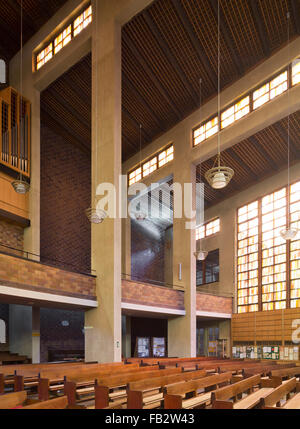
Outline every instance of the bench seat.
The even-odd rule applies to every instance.
[[[296,394],[281,407],[284,409],[300,409],[300,393],[298,393]]]
[[[191,409],[205,404],[208,405],[211,403],[211,392],[206,392],[208,393],[204,393],[192,398],[188,399],[182,401],[182,405],[184,409]]]
[[[262,388],[260,389],[259,389],[255,392],[248,395],[244,398],[235,403],[234,402],[233,408],[236,409],[249,409],[253,408],[257,405],[259,404],[261,398],[263,398],[268,395],[268,394],[274,390],[273,388]]]

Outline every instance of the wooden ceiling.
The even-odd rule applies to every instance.
[[[199,78],[202,77],[202,96],[204,102],[217,94],[217,0],[156,0],[150,6],[124,26],[122,32],[122,152],[125,161],[139,151],[139,124],[143,125],[143,147],[193,112],[199,107]],[[256,65],[264,60],[287,42],[287,10],[291,12],[290,37],[300,34],[300,0],[221,0],[221,88],[231,84]],[[42,98],[43,120],[75,143],[90,148],[91,71],[91,59],[89,54],[43,93]]]
[[[217,0],[156,0],[124,26],[122,32],[122,152],[124,161],[139,151],[139,124],[143,124],[143,147],[199,108],[199,77],[203,80],[202,91],[203,103],[217,94]],[[287,43],[287,11],[291,11],[290,30],[291,39],[300,34],[300,0],[220,0],[221,10],[221,88],[228,86]],[[91,56],[89,55],[68,71],[41,94],[41,114],[43,123],[83,150],[91,152]],[[239,190],[266,174],[281,169],[286,159],[285,138],[286,119],[249,139],[240,143],[224,153],[224,161],[233,166],[236,172],[234,179],[227,189],[221,192],[207,189],[206,197],[208,205]],[[20,0],[0,0],[0,41],[0,54],[9,60],[20,48]],[[23,12],[24,44],[67,0],[23,0]],[[294,149],[292,155],[296,159],[299,154],[299,112],[292,117]],[[211,166],[211,161],[207,161],[202,167],[203,171]],[[257,164],[255,171],[251,165],[255,158]]]
[[[0,56],[9,61],[20,49],[21,13],[21,0],[0,0]],[[27,42],[66,2],[66,0],[51,0],[47,1],[43,0],[22,0],[23,10],[23,45]]]
[[[205,185],[205,207],[207,208],[235,194],[281,170],[287,168],[287,152],[288,118],[285,118],[266,128],[247,139],[222,152],[222,159],[225,165],[229,166],[234,169],[235,173],[232,180],[227,187],[221,190],[215,190],[209,186],[204,178],[205,172],[214,166],[215,157],[206,161],[197,167],[197,182],[203,181]],[[293,164],[300,160],[300,110],[290,116],[290,162]]]

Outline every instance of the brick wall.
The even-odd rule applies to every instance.
[[[197,310],[200,311],[223,313],[231,314],[232,312],[232,298],[229,297],[225,297],[210,295],[209,294],[197,293],[196,300],[197,306]]]
[[[17,225],[11,222],[6,221],[0,219],[0,251],[18,254],[20,254],[20,252],[9,249],[5,247],[6,246],[16,249],[23,250],[23,243],[24,231],[23,227]],[[1,246],[2,243],[4,246]]]
[[[165,267],[164,263],[165,249],[165,234],[164,230],[150,221],[145,220],[141,223],[132,219],[131,224],[131,277],[133,280],[149,282],[156,282],[165,283]]]
[[[85,209],[90,206],[91,184],[91,163],[90,156],[69,143],[46,127],[42,125],[41,130],[41,225],[40,244],[41,260],[45,262],[56,261],[56,265],[70,267],[80,272],[89,272],[91,260],[91,231],[90,224],[85,215]]]
[[[137,282],[122,280],[122,302],[125,302],[143,305],[162,307],[176,309],[184,309],[184,296],[182,291],[180,291],[161,286],[150,285]]]
[[[54,267],[49,266],[8,255],[0,254],[0,284],[32,290],[50,293],[94,299],[95,295],[95,278],[90,276],[83,275],[71,272]]]
[[[40,314],[41,354],[41,362],[47,362],[49,357],[49,351],[56,351],[54,350],[63,351],[82,351],[84,354],[84,336],[83,332],[84,324],[84,312],[80,311],[71,311],[42,308]],[[67,326],[63,326],[61,322],[66,321],[70,324]]]

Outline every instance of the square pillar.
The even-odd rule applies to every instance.
[[[40,308],[38,307],[32,307],[32,363],[40,363]]]
[[[192,220],[187,218],[183,214],[181,218],[174,218],[173,227],[173,286],[184,291],[184,300],[186,315],[168,320],[168,352],[169,356],[185,357],[196,357],[196,261],[194,255],[196,248],[195,229],[187,229],[186,223]],[[193,184],[193,191],[191,200],[184,198],[184,191],[182,196],[183,206],[185,200],[185,212],[190,214],[195,207],[195,186],[196,168],[185,159],[185,153],[184,146],[186,143],[185,135],[178,137],[178,141],[174,142],[174,170],[173,182],[181,184],[183,191],[185,183]],[[178,276],[179,264],[181,264],[182,270],[181,281]]]

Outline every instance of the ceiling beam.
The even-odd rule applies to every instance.
[[[262,44],[264,55],[265,57],[269,57],[271,53],[270,47],[270,43],[268,37],[266,29],[263,23],[262,17],[260,12],[260,8],[258,0],[251,0],[248,2],[250,7],[255,26],[258,32],[261,44]]]
[[[222,33],[226,43],[226,45],[230,53],[232,59],[236,68],[237,69],[240,76],[244,74],[244,69],[240,60],[237,55],[233,45],[233,41],[231,37],[230,36],[230,30],[227,24],[226,19],[222,10],[221,5],[220,8],[220,29]],[[218,0],[211,0],[210,2],[213,9],[215,16],[217,22],[218,19]]]
[[[288,134],[287,130],[284,129],[280,123],[277,123],[273,125],[282,140],[288,145]],[[300,156],[300,152],[297,147],[294,141],[291,136],[289,136],[290,140],[290,150],[293,154],[295,158],[299,158]]]
[[[134,57],[136,62],[140,64],[154,85],[160,93],[161,97],[162,96],[172,109],[172,110],[175,114],[179,120],[182,119],[183,115],[177,108],[174,103],[171,99],[167,92],[159,82],[155,74],[144,59],[142,57],[140,53],[133,43],[131,41],[128,36],[125,39],[127,45]]]
[[[126,144],[134,149],[135,152],[134,153],[139,150],[139,147],[135,144],[123,134],[122,135],[122,141],[126,142],[124,143]]]
[[[160,131],[164,131],[166,130],[166,126],[165,125],[162,121],[154,112],[145,101],[141,94],[137,91],[135,87],[125,75],[123,72],[123,77],[122,79],[125,84],[133,94],[134,96],[155,121]]]
[[[217,74],[214,72],[209,60],[204,51],[189,19],[186,12],[182,6],[180,0],[172,0],[173,5],[182,23],[184,28],[187,33],[192,44],[197,54],[199,59],[212,83],[215,90],[217,90]]]
[[[230,157],[234,159],[247,173],[251,175],[251,176],[254,180],[258,180],[258,176],[254,173],[250,166],[236,153],[233,148],[229,148],[226,152],[228,153]]]
[[[274,171],[278,171],[279,169],[279,168],[275,162],[271,159],[269,154],[267,152],[254,136],[252,136],[247,139],[255,148]]]
[[[297,33],[300,34],[300,10],[299,1],[297,0],[291,0],[291,2],[292,14],[294,19],[296,30]]]
[[[82,139],[78,136],[78,134],[75,135],[69,128],[67,129],[59,122],[57,120],[54,116],[52,112],[46,107],[45,106],[41,106],[41,118],[44,123],[49,126],[48,124],[50,124],[50,129],[51,127],[52,129],[51,124],[54,125],[56,131],[60,134],[62,138],[66,138],[67,140],[71,139],[75,146],[83,152],[87,154],[91,154],[91,151],[86,145]],[[50,121],[48,121],[48,116],[50,119]]]
[[[146,22],[152,33],[156,39],[163,53],[166,57],[168,61],[175,70],[180,78],[186,89],[189,93],[197,107],[199,102],[198,97],[182,70],[174,55],[171,52],[167,44],[163,38],[157,26],[151,17],[147,10],[143,12],[143,16]]]

